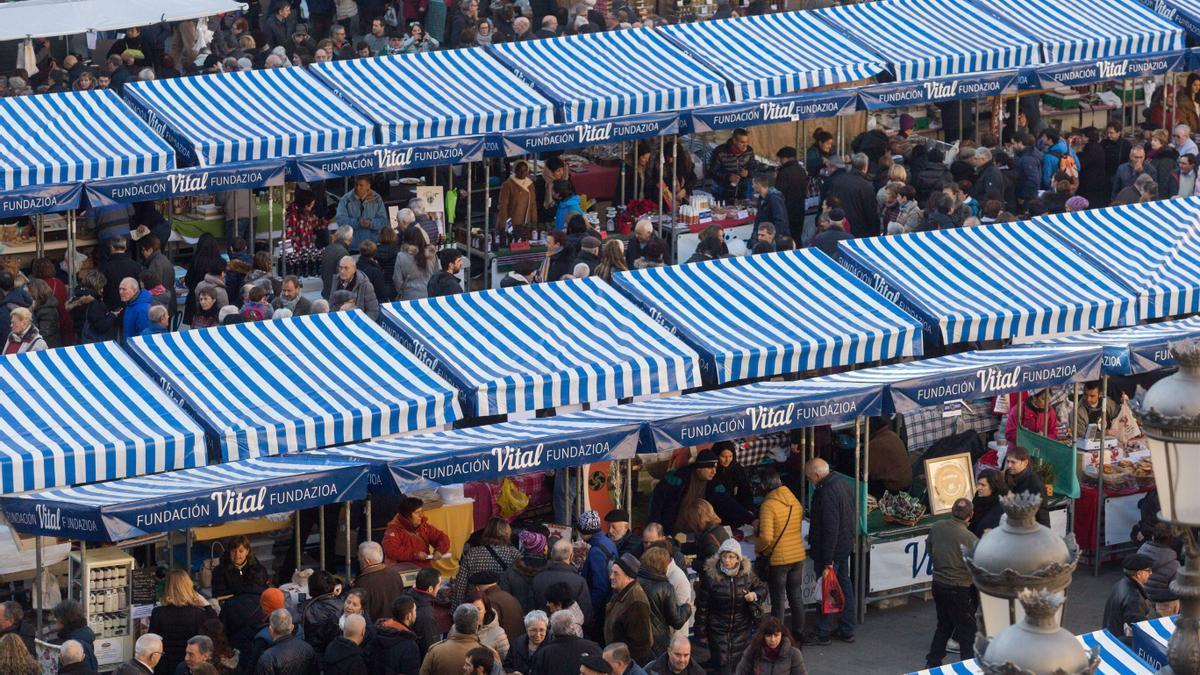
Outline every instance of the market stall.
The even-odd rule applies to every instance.
[[[1196,39],[1200,37],[1200,4],[1193,0],[1137,0],[1146,8],[1156,12],[1161,16],[1181,27],[1185,32],[1185,37],[1189,45],[1194,45]]]
[[[1099,675],[1152,675],[1155,671],[1145,665],[1131,649],[1106,630],[1101,630],[1076,637],[1087,650],[1099,649],[1100,663],[1095,672]],[[978,675],[984,673],[975,659],[910,673],[910,675]]]
[[[1167,650],[1169,641],[1175,630],[1176,624],[1174,616],[1147,620],[1132,625],[1133,637],[1133,649],[1137,656],[1152,668],[1157,671],[1167,666]]]
[[[818,251],[806,249],[623,272],[612,276],[616,287],[702,355],[702,370],[707,384],[725,384],[753,378],[797,374],[818,369],[921,355],[920,326],[911,317]],[[814,288],[823,289],[821,298],[810,293]]]
[[[94,344],[7,356],[0,360],[0,447],[0,494],[7,495],[32,490],[83,484],[205,465],[203,431],[113,341]]]
[[[1168,20],[1136,3],[1119,0],[1098,0],[1085,6],[1065,0],[970,0],[1000,19],[1008,20],[1015,15],[1021,17],[1021,32],[1035,37],[1042,46],[1044,62],[1050,64],[1177,50],[1183,48],[1183,31]]]
[[[408,352],[360,310],[290,318],[286,320],[254,322],[133,338],[126,347],[139,363],[163,382],[164,389],[204,426],[211,455],[226,461],[280,454],[450,425],[461,416],[453,387]]]
[[[1136,305],[1136,295],[1036,223],[1022,222],[843,241],[839,245],[839,263],[921,321],[927,337],[946,345],[963,342],[1035,338],[1133,324]]]

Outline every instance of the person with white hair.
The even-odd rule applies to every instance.
[[[384,553],[381,545],[373,541],[365,541],[358,546],[358,559],[360,572],[353,582],[352,587],[366,591],[365,611],[367,615],[375,619],[381,619],[391,615],[392,601],[403,592],[405,587],[403,580],[398,570],[384,563]]]
[[[86,654],[83,645],[79,642],[75,640],[66,640],[61,646],[59,654],[59,673],[63,673],[86,672],[86,667],[85,660]]]
[[[656,235],[652,222],[647,218],[642,218],[636,222],[633,232],[634,236],[629,239],[625,251],[626,262],[629,269],[634,269],[636,261],[644,257],[646,249],[653,240],[663,241]]]
[[[225,305],[220,308],[218,312],[218,325],[225,325],[228,318],[240,315],[240,311],[235,305]]]
[[[170,318],[169,313],[166,307],[161,305],[156,304],[149,307],[147,313],[149,321],[149,325],[142,330],[141,335],[146,336],[161,333],[169,332],[169,324]]]
[[[280,309],[274,311],[271,316],[272,320],[287,319],[293,318],[293,312],[288,309]]]
[[[333,284],[333,292],[330,296],[332,306],[333,293],[340,291],[345,291],[353,295],[354,306],[363,310],[372,320],[378,320],[379,314],[379,304],[374,286],[363,272],[359,271],[356,260],[348,255],[339,260],[338,274]]]
[[[832,472],[828,463],[824,459],[816,458],[809,461],[804,468],[806,479],[814,486],[809,513],[810,520],[809,555],[813,562],[813,568],[819,576],[827,568],[833,568],[845,595],[845,611],[837,613],[821,615],[812,634],[804,640],[805,644],[829,645],[833,636],[844,642],[853,642],[855,638],[855,604],[854,589],[850,575],[850,556],[855,538],[853,490],[847,480]],[[840,617],[839,625],[835,633],[832,623]]]
[[[1173,132],[1172,144],[1178,152],[1181,157],[1190,154],[1195,155],[1200,154],[1200,150],[1192,138],[1192,130],[1188,124],[1179,124],[1174,127]]]
[[[573,615],[563,609],[550,614],[549,627],[552,638],[546,641],[531,657],[531,673],[579,673],[582,656],[588,654],[597,655],[601,654],[601,648],[595,642],[576,635],[574,630],[575,622]]]
[[[282,608],[274,611],[269,615],[268,632],[273,644],[260,657],[254,671],[257,675],[315,675],[321,672],[320,661],[312,647],[302,639],[297,638],[294,633],[294,625],[291,613],[288,609]]]
[[[154,81],[156,78],[154,71],[150,68],[143,68],[138,74],[139,81],[145,82]]]
[[[135,643],[134,650],[134,657],[120,666],[114,671],[114,675],[144,675],[153,673],[162,656],[163,650],[163,638],[156,633],[146,633],[139,637]]]
[[[428,213],[429,205],[425,199],[419,197],[411,200],[408,205],[414,216],[414,223],[422,228],[425,232],[429,241],[436,244],[440,239],[441,234],[437,224]]]
[[[322,291],[322,298],[328,300],[334,289],[333,282],[339,271],[340,261],[345,257],[349,255],[350,247],[354,234],[354,229],[349,225],[341,225],[334,233],[329,244],[323,250],[320,268],[323,286]]]
[[[253,64],[250,58],[242,57],[236,60],[236,64],[240,72],[248,72],[253,70]]]
[[[322,314],[330,312],[330,305],[328,300],[322,298],[312,301],[310,314]]]

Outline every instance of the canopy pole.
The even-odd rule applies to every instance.
[[[1079,385],[1077,381],[1073,386],[1072,426],[1072,442],[1074,444],[1079,434],[1078,425],[1079,387]]]
[[[679,141],[677,135],[672,138],[672,146],[671,181],[668,188],[672,203],[671,216],[672,248],[672,255],[676,264],[680,263],[678,252],[678,240],[679,234],[676,224],[679,219],[679,212],[680,208],[679,195],[677,190],[678,172],[678,149]]]
[[[854,541],[856,542],[854,549],[856,553],[852,567],[855,578],[850,581],[856,587],[861,577],[859,568],[862,560],[861,549],[861,538],[858,531],[860,518],[861,494],[861,465],[863,454],[863,447],[862,418],[855,418],[855,462],[853,478],[854,482],[854,519],[852,527],[855,533]],[[856,603],[855,607],[846,607],[843,611],[851,611],[857,618],[859,598],[855,598]]]
[[[325,526],[325,513],[324,506],[318,506],[318,527],[319,541],[318,545],[319,553],[319,561],[320,569],[326,570],[325,540],[326,533]]]
[[[976,97],[975,106],[972,112],[972,117],[974,121],[974,134],[976,145],[978,146],[981,140],[980,119],[981,98]]]
[[[67,212],[67,227],[68,249],[65,260],[67,261],[69,291],[73,293],[76,286],[77,275],[76,266],[74,262],[76,250],[77,232],[77,214],[76,210],[71,210]]]
[[[1101,424],[1100,447],[1098,451],[1098,460],[1097,497],[1094,536],[1094,558],[1093,575],[1098,576],[1102,562],[1103,540],[1103,533],[1101,527],[1104,508],[1104,474],[1103,469],[1104,459],[1105,439],[1108,423],[1107,412],[1109,377],[1106,373],[1101,379]]]
[[[962,100],[958,100],[958,125],[957,134],[958,138],[956,140],[960,141],[963,139],[964,135],[962,127],[964,122],[964,105]]]
[[[189,577],[192,573],[192,543],[193,531],[190,527],[184,530],[185,556],[185,562]]]
[[[275,251],[274,246],[274,187],[267,187],[268,195],[268,253],[273,266],[274,264],[274,255]]]
[[[293,534],[295,542],[295,569],[299,570],[301,566],[302,556],[301,528],[300,521],[300,510],[293,511]]]
[[[367,541],[373,541],[372,516],[372,503],[369,495],[364,501],[364,514],[367,536]]]
[[[346,565],[346,580],[348,584],[352,577],[352,562],[354,553],[352,543],[351,516],[352,502],[347,501],[344,506],[344,522],[345,533],[344,537],[346,549],[345,553]]]
[[[474,162],[468,162],[466,170],[466,184],[468,197],[466,205],[467,219],[465,243],[469,251],[474,248],[472,235],[473,219],[473,202],[471,195],[473,184],[473,166]],[[481,249],[483,245],[481,241]]]
[[[659,145],[658,170],[657,177],[660,183],[658,191],[658,236],[662,238],[663,234],[664,194],[665,191],[662,184],[665,182],[665,137],[659,136]]]
[[[484,168],[484,185],[483,218],[484,253],[483,257],[484,269],[482,275],[483,289],[491,288],[490,260],[494,254],[491,244],[490,201],[490,162],[486,157],[482,161]]]
[[[855,522],[856,534],[855,539],[860,542],[858,561],[858,567],[859,573],[855,580],[856,596],[857,622],[861,624],[865,621],[866,606],[865,595],[867,589],[866,574],[864,533],[859,531],[861,519]],[[869,470],[870,464],[869,459],[871,432],[869,419],[864,419],[864,442],[862,476],[862,484],[869,486]]]
[[[620,199],[620,205],[624,205],[627,203],[625,191],[626,169],[626,143],[622,141],[621,148],[619,189]]]
[[[632,508],[633,482],[632,476],[633,466],[635,459],[631,457],[630,459],[626,461],[625,502],[625,508],[627,512],[631,512]]]
[[[35,241],[36,257],[43,257],[44,253],[44,223],[42,214],[37,214],[34,216],[35,230]]]
[[[36,634],[41,637],[42,631],[42,622],[44,610],[43,603],[42,582],[41,573],[43,566],[43,554],[42,535],[39,534],[35,536],[35,564],[34,591],[35,595],[33,605],[36,610]],[[85,573],[85,571],[81,571],[81,575]]]

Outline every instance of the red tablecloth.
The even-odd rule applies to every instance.
[[[1074,532],[1078,544],[1082,550],[1095,550],[1097,537],[1095,529],[1098,492],[1095,486],[1080,484],[1080,497],[1075,501]],[[1105,487],[1105,497],[1120,496],[1145,493],[1155,489],[1152,487],[1142,487],[1137,489],[1113,491]]]
[[[584,195],[593,200],[599,201],[612,200],[617,193],[617,185],[621,174],[618,166],[609,167],[592,164],[585,168],[571,173],[571,178],[577,193]]]
[[[720,220],[716,220],[706,223],[699,223],[689,224],[689,230],[693,233],[699,233],[711,225],[716,225],[725,229],[753,223],[755,219],[754,216],[748,216],[744,218],[728,218]]]

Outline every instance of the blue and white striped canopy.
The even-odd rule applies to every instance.
[[[207,459],[203,431],[114,342],[106,342],[0,357],[0,494],[10,494],[31,490],[80,484],[205,465]]]
[[[1142,662],[1133,651],[1105,629],[1077,636],[1078,641],[1087,649],[1099,648],[1101,661],[1096,671],[1096,675],[1152,675],[1155,671]],[[909,675],[978,675],[983,672],[976,660],[972,659],[934,668],[918,671]]]
[[[1018,337],[1041,337],[1132,324],[1136,303],[1134,294],[1042,227],[1030,221],[843,241],[839,245],[839,262],[922,321],[927,335],[940,336],[944,344]]]
[[[456,385],[469,413],[481,416],[517,413],[573,404],[597,402],[686,390],[700,385],[699,357],[692,349],[647,316],[601,279],[587,278],[394,303],[382,307],[381,322],[420,358]]]
[[[1022,33],[1034,37],[1042,44],[1046,63],[1061,63],[1177,50],[1184,47],[1183,30],[1170,21],[1130,0],[1091,0],[1083,4],[1072,0],[967,0],[966,4],[977,2],[998,17],[1010,18]],[[1019,30],[1008,29],[1015,34]]]
[[[131,338],[127,348],[148,369],[166,382],[174,396],[204,425],[226,461],[292,452],[441,426],[455,422],[460,416],[454,388],[407,352],[367,315],[356,310]]]
[[[500,44],[489,48],[511,68],[556,102],[563,123],[583,122],[644,113],[689,110],[730,101],[727,88],[721,77],[695,61],[656,30],[642,28]]]
[[[129,104],[167,138],[183,158],[192,163],[206,166],[231,162],[315,154],[359,147],[373,142],[374,133],[371,123],[301,68],[278,68],[192,77],[172,78],[128,84],[123,92]]]
[[[1034,217],[1033,222],[1044,226],[1082,255],[1093,259],[1113,277],[1139,295],[1138,320],[1151,319],[1200,312],[1200,197],[1190,197]]]
[[[866,44],[889,61],[898,82],[1024,67],[1040,63],[1038,42],[994,17],[988,12],[970,2],[954,0],[880,0],[876,2],[848,4],[817,10],[814,14]]]
[[[334,61],[312,65],[310,71],[376,124],[382,143],[423,140],[453,136],[488,134],[548,125],[554,122],[553,105],[482,49],[459,49],[427,53]]]
[[[683,338],[702,354],[706,382],[717,384],[922,354],[920,323],[818,251],[809,249],[623,272],[613,276],[614,285]]]
[[[1168,644],[1176,628],[1175,617],[1161,617],[1136,623],[1132,625],[1133,641],[1133,648],[1140,658],[1156,669],[1167,665],[1167,654]]]
[[[631,458],[636,452],[641,425],[637,422],[585,419],[576,414],[510,422],[446,431],[398,436],[393,438],[314,451],[310,455],[356,458],[372,465],[371,492],[384,494],[401,493],[476,480],[494,480],[509,475],[580,466],[587,463]]]
[[[283,457],[259,458],[90,485],[34,492],[0,499],[0,504],[10,525],[22,534],[37,534],[87,541],[116,542],[146,535],[257,517],[365,498],[367,489],[368,465],[355,459],[291,455]]]
[[[872,77],[885,69],[882,59],[854,41],[839,34],[809,12],[796,11],[723,20],[676,24],[660,29],[670,38],[700,59],[710,64],[730,82],[737,100],[769,97],[811,88],[857,81]]]
[[[1169,346],[1174,342],[1200,339],[1200,316],[1181,320],[1126,327],[1105,331],[1066,336],[1038,344],[1072,347],[1079,345],[1095,345],[1103,348],[1103,374],[1128,376],[1173,367],[1176,363]]]
[[[175,156],[169,145],[128,109],[111,90],[99,90],[0,98],[0,192],[24,187],[126,176],[175,168]]]

